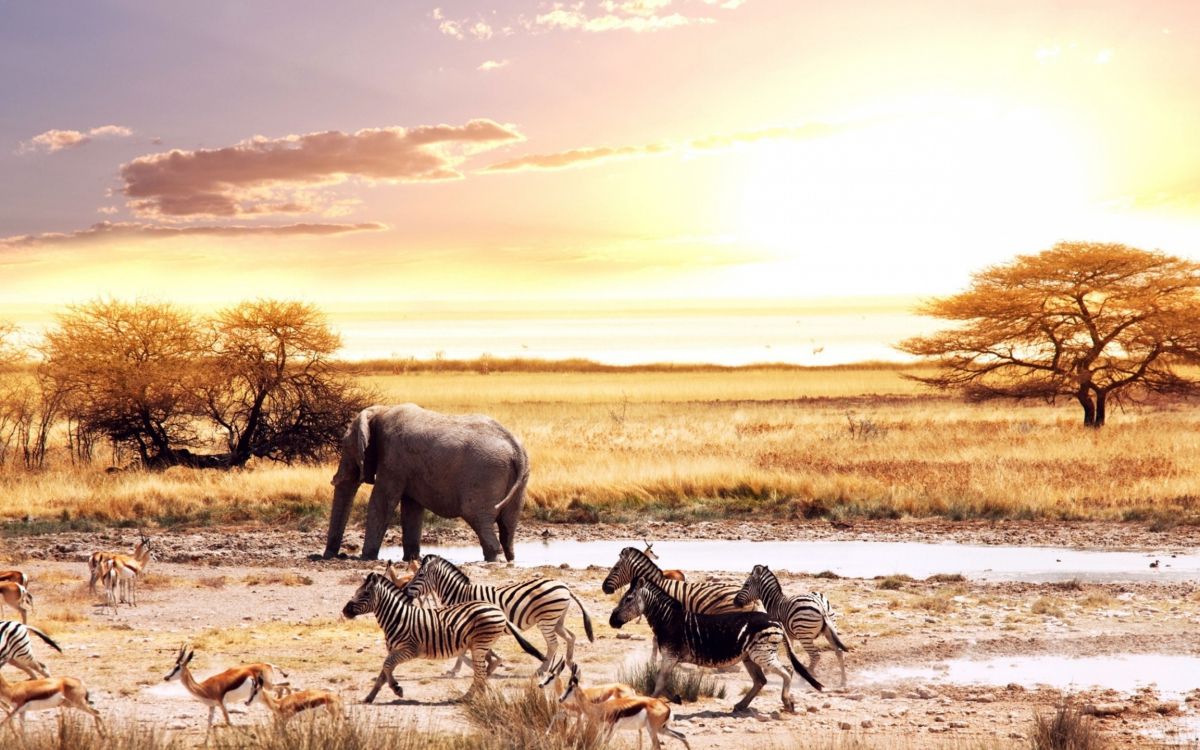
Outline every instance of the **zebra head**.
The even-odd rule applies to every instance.
[[[766,577],[771,574],[768,567],[764,565],[755,565],[751,572],[746,579],[742,587],[734,597],[734,606],[743,607],[749,606],[753,602],[763,600],[763,582]]]
[[[631,582],[636,576],[643,575],[647,572],[647,567],[657,569],[653,562],[642,552],[633,547],[626,547],[621,551],[618,560],[610,570],[602,584],[602,592],[611,595],[621,586]]]
[[[194,656],[194,652],[190,646],[185,643],[180,646],[175,663],[171,671],[164,677],[164,681],[171,681],[178,679],[183,670],[190,662]]]
[[[342,615],[348,619],[352,619],[357,616],[375,610],[379,595],[379,589],[387,580],[383,575],[377,572],[369,572],[351,598],[343,608]]]
[[[632,580],[628,589],[610,615],[609,625],[617,630],[625,624],[643,615],[646,603],[646,585],[639,575]]]
[[[458,572],[460,576],[465,577],[455,566],[444,559],[434,554],[428,554],[423,557],[420,566],[411,577],[404,589],[404,594],[409,600],[414,601],[431,594],[436,594],[439,598],[444,600],[450,571]]]

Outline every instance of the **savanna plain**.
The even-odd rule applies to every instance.
[[[411,401],[440,411],[489,413],[525,441],[533,469],[519,543],[540,539],[737,539],[950,541],[1181,552],[1200,544],[1199,416],[1190,402],[1164,401],[1126,405],[1100,430],[1083,427],[1071,404],[1011,403],[972,404],[931,392],[908,377],[922,371],[883,365],[829,368],[663,368],[510,367],[488,361],[459,367],[386,363],[355,366],[359,379],[384,402]],[[456,704],[470,680],[442,676],[448,664],[414,661],[397,669],[406,700],[369,707],[360,704],[385,654],[374,620],[342,621],[340,610],[374,562],[309,560],[323,545],[333,466],[252,464],[243,470],[107,471],[61,458],[37,473],[6,467],[0,485],[4,561],[29,573],[37,604],[30,620],[65,646],[62,655],[34,646],[54,674],[82,677],[114,731],[108,747],[194,746],[204,741],[205,708],[163,680],[182,641],[193,643],[200,677],[244,661],[270,661],[288,671],[294,684],[338,690],[350,709],[342,725],[318,717],[275,728],[260,705],[234,714],[235,729],[216,729],[209,743],[219,747],[600,747],[604,741],[585,732],[545,734],[551,707],[529,683],[537,664],[504,640],[502,666],[488,698]],[[749,680],[741,670],[714,674],[707,695],[674,707],[673,724],[694,747],[944,748],[1150,746],[1179,738],[1194,715],[1189,700],[1171,700],[1151,687],[1129,695],[1092,687],[1064,691],[1019,678],[1003,685],[956,685],[912,673],[955,658],[1102,657],[1118,654],[1199,655],[1200,587],[1177,578],[1130,583],[992,582],[946,573],[932,578],[839,578],[826,573],[836,560],[803,559],[779,574],[787,592],[823,591],[839,613],[838,630],[850,648],[844,689],[832,653],[820,660],[824,694],[796,685],[797,714],[780,713],[776,679],[759,696],[749,717],[728,714]],[[568,582],[596,621],[596,642],[577,647],[585,684],[627,678],[650,655],[649,629],[641,622],[616,632],[606,622],[616,599],[600,592],[604,569],[514,567],[481,563],[465,566],[470,575],[492,583],[545,574]],[[132,549],[140,529],[154,536],[156,551],[136,606],[112,613],[86,588],[86,556],[95,549]],[[102,747],[81,726],[45,715],[30,720],[28,747]],[[457,521],[427,523],[425,545],[470,543],[473,538]],[[687,570],[688,579],[741,583],[745,573]],[[611,746],[633,747],[632,735],[617,734]],[[577,609],[567,623],[582,635]]]

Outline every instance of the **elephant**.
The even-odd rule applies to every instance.
[[[340,464],[331,483],[335,487],[324,558],[337,556],[355,495],[362,482],[374,485],[369,498],[362,558],[376,560],[387,528],[399,504],[403,538],[403,560],[420,560],[420,542],[424,509],[446,518],[462,517],[477,534],[486,561],[495,561],[502,549],[508,562],[514,560],[514,537],[523,505],[530,471],[528,457],[520,441],[494,419],[481,415],[447,415],[409,403],[391,406],[377,405],[366,408],[353,419],[343,437]]]

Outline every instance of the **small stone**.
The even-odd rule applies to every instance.
[[[849,731],[854,727],[850,722],[844,721],[838,723],[839,728],[844,731]]]
[[[861,728],[868,729],[873,727],[873,721],[870,719],[863,719],[860,723]]]
[[[567,570],[571,567],[569,563],[564,562],[559,565],[559,569]]]
[[[865,699],[865,695],[860,693],[855,693],[857,694],[853,694],[845,696],[847,700],[856,701],[861,701]]]
[[[932,733],[942,733],[950,731],[949,727],[945,725],[936,725],[928,727],[928,731]]]
[[[964,729],[969,727],[969,723],[962,721],[950,721],[948,725],[953,729]]]
[[[632,634],[625,632],[618,632],[615,637],[621,640],[628,640],[632,638]]]
[[[1117,716],[1125,712],[1127,708],[1123,703],[1097,703],[1085,705],[1083,709],[1084,714],[1100,717]]]
[[[1168,701],[1166,702],[1160,702],[1154,707],[1155,712],[1164,715],[1175,715],[1180,713],[1180,704],[1176,701]]]
[[[814,705],[807,705],[806,708],[807,713],[811,713],[814,714],[819,712],[819,709]]]
[[[880,694],[882,699],[894,699],[898,697],[898,692],[891,690],[882,690]]]
[[[925,686],[921,686],[916,689],[917,696],[922,699],[932,699],[938,697],[939,694],[935,691]]]

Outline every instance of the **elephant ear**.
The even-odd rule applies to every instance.
[[[332,484],[339,484],[354,477],[359,482],[374,484],[376,471],[376,451],[371,434],[371,426],[375,407],[362,410],[351,423],[343,439],[342,459]]]

